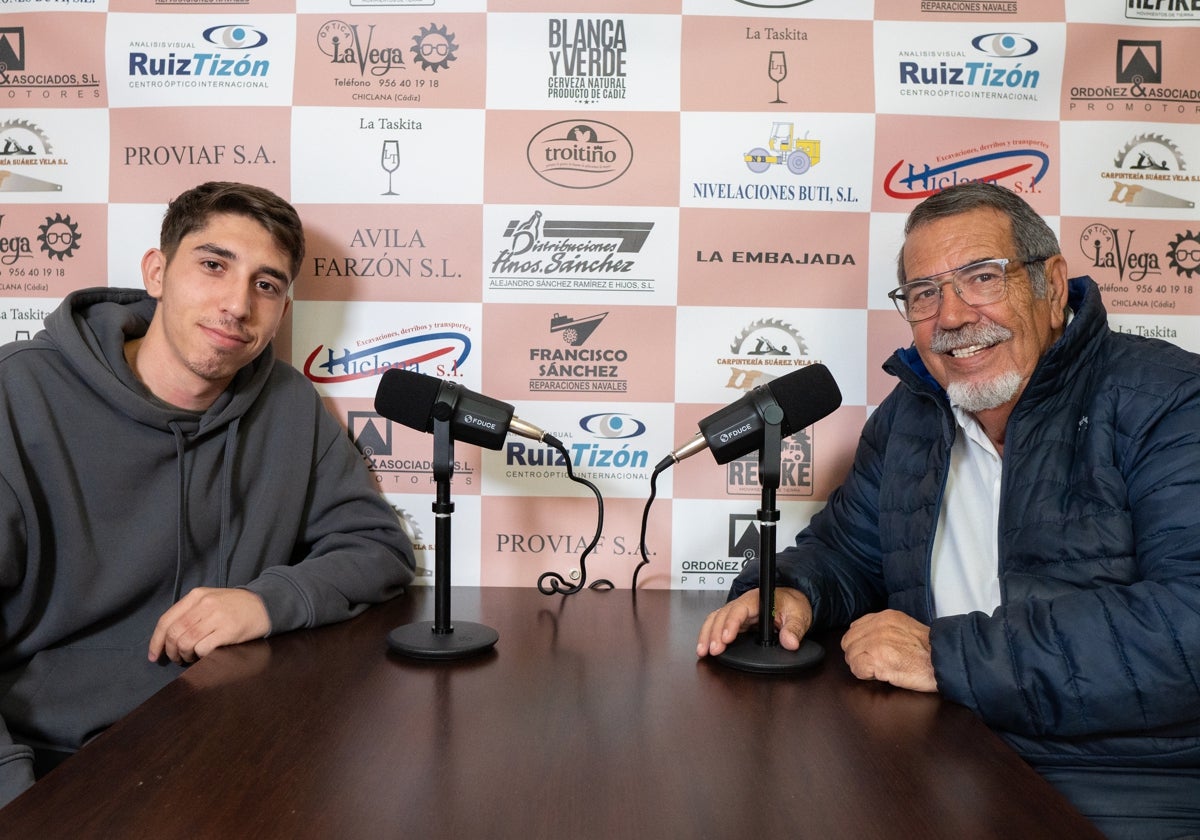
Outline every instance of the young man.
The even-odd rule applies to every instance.
[[[901,382],[868,419],[848,478],[792,546],[779,554],[775,615],[783,647],[794,649],[810,627],[850,626],[841,644],[853,674],[915,690],[935,691],[974,710],[1111,837],[1168,838],[1200,833],[1200,515],[1200,358],[1173,345],[1110,331],[1097,286],[1087,277],[1070,280],[1054,233],[1020,197],[998,186],[966,183],[924,200],[909,217],[894,300],[913,330],[913,345],[884,364]],[[720,654],[740,630],[757,623],[757,568],[735,580],[730,602],[707,618],[698,638],[698,655]]]
[[[33,339],[0,347],[0,757],[0,804],[9,801],[46,769],[142,702],[190,663],[218,647],[342,620],[401,592],[414,568],[411,546],[391,508],[374,489],[360,455],[301,373],[274,358],[270,345],[290,304],[290,289],[305,253],[302,226],[293,207],[267,190],[235,183],[207,183],[185,193],[168,205],[159,247],[146,252],[141,264],[145,290],[99,288],[70,294]]]

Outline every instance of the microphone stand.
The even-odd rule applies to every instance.
[[[757,406],[765,423],[763,444],[759,451],[759,477],[762,488],[760,508],[757,513],[760,538],[759,552],[760,570],[758,626],[755,633],[742,633],[716,659],[726,666],[756,673],[793,673],[817,664],[824,657],[824,649],[817,643],[807,638],[802,639],[800,649],[791,652],[780,646],[774,624],[774,601],[777,527],[780,515],[776,505],[776,491],[780,483],[783,410],[766,394]]]
[[[390,632],[387,638],[389,648],[395,653],[419,659],[456,659],[475,655],[491,649],[498,640],[498,633],[490,626],[469,622],[452,623],[450,619],[450,584],[451,516],[455,507],[451,500],[450,487],[453,470],[453,441],[449,421],[453,414],[454,404],[440,398],[434,407],[434,474],[436,485],[436,498],[432,506],[435,518],[435,620],[402,625]]]

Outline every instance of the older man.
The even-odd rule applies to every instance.
[[[794,649],[810,627],[849,626],[841,646],[856,676],[941,694],[974,710],[1111,837],[1168,838],[1200,833],[1200,358],[1169,344],[1111,331],[1096,284],[1086,277],[1071,279],[1053,232],[1022,199],[999,186],[966,183],[931,197],[912,211],[899,261],[900,287],[890,294],[913,331],[913,346],[897,352],[884,367],[901,381],[868,420],[848,480],[779,559],[775,611],[782,646]],[[734,582],[729,602],[706,619],[698,638],[698,655],[720,654],[739,632],[758,622],[757,569],[749,569]]]

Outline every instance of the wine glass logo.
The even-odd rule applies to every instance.
[[[768,75],[770,79],[776,83],[776,98],[772,100],[772,104],[787,104],[780,97],[780,93],[779,84],[787,77],[787,70],[785,53],[782,51],[771,51],[769,56]]]
[[[381,195],[398,195],[393,191],[392,184],[392,176],[399,166],[399,143],[395,140],[383,140],[381,159],[381,166],[388,174],[388,190]]]

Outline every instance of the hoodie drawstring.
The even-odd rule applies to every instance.
[[[221,488],[221,512],[219,546],[218,587],[227,587],[232,561],[233,546],[231,545],[230,526],[232,519],[233,495],[233,478],[239,428],[241,416],[232,419],[225,432],[225,449],[222,467]]]
[[[186,540],[185,535],[187,515],[186,468],[185,460],[186,446],[182,430],[177,422],[172,421],[168,424],[175,438],[177,459],[177,538],[176,569],[171,604],[177,603],[181,596],[182,573],[186,550]]]
[[[220,519],[219,548],[216,587],[221,588],[228,586],[233,550],[230,525],[233,505],[233,475],[240,421],[239,417],[234,419],[226,426],[220,492]],[[186,438],[178,422],[172,421],[167,423],[175,438],[177,461],[177,542],[175,578],[172,590],[172,603],[178,602],[181,596],[183,570],[188,567],[187,531],[188,513]]]

